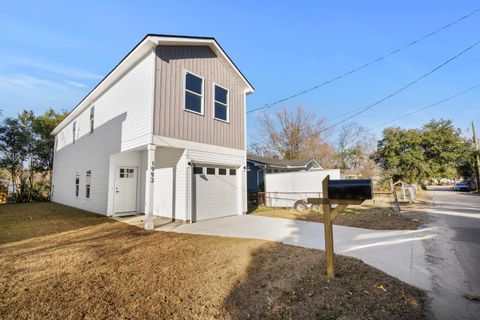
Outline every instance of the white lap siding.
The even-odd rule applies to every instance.
[[[187,220],[186,199],[186,182],[187,160],[186,153],[184,149],[157,147],[155,157],[155,172],[154,195],[154,215],[182,220]]]
[[[134,66],[121,78],[95,100],[91,102],[91,106],[95,106],[94,132],[90,134],[90,107],[85,110],[57,134],[54,160],[52,201],[84,209],[102,214],[107,214],[109,194],[110,156],[117,153],[145,145],[150,141],[152,129],[154,64],[154,54],[150,53]],[[85,199],[85,170],[92,170],[90,199]],[[80,191],[79,198],[75,197],[75,172],[80,172]],[[75,143],[73,143],[72,128],[72,122],[76,121],[76,132]]]
[[[120,140],[122,120],[118,118],[116,121],[112,121],[107,125],[97,128],[94,133],[85,138],[78,139],[75,143],[65,147],[55,153],[53,176],[53,188],[52,201],[102,214],[107,214],[107,207],[109,192],[109,175],[110,155],[119,152],[121,144]],[[86,170],[91,170],[91,184],[90,199],[85,199],[84,189],[85,183],[85,174]],[[75,197],[75,176],[76,172],[80,173],[80,192],[79,197]]]

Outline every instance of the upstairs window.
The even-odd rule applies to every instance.
[[[95,108],[93,105],[90,110],[90,133],[93,133],[94,129],[94,122]]]
[[[187,72],[185,76],[185,110],[201,114],[203,114],[203,78],[199,77]]]
[[[79,195],[80,178],[80,177],[79,173],[76,173],[75,180],[75,197],[78,197]]]
[[[76,138],[76,121],[74,121],[72,125],[72,131],[73,139],[73,143],[75,142]]]
[[[91,170],[87,170],[89,171],[86,171],[85,190],[85,198],[89,199],[90,198],[91,182]]]
[[[214,85],[214,118],[220,120],[228,122],[229,120],[229,109],[228,100],[229,92],[228,90],[217,85]]]

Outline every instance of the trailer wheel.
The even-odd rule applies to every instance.
[[[308,206],[306,202],[302,200],[300,200],[296,202],[295,201],[294,208],[295,209],[300,212],[305,212],[308,208]]]

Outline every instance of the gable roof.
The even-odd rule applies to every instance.
[[[321,169],[321,167],[318,163],[315,158],[296,160],[288,160],[278,159],[263,157],[251,154],[247,154],[247,160],[253,161],[259,163],[272,166],[284,167],[287,168],[306,167],[310,162],[314,161]]]
[[[83,111],[97,98],[122,76],[147,53],[157,46],[162,45],[202,46],[208,46],[215,54],[223,59],[229,64],[245,85],[247,89],[247,94],[254,93],[254,88],[245,77],[216,40],[214,37],[186,36],[176,35],[152,34],[147,34],[98,84],[97,84],[60,123],[52,132],[53,136],[61,130]]]

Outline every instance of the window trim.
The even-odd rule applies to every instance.
[[[75,179],[74,188],[75,186],[74,192],[74,196],[75,198],[79,198],[80,192],[80,174],[81,173],[77,172],[75,174]],[[78,184],[77,182],[78,180]]]
[[[213,83],[212,95],[213,99],[213,118],[216,120],[226,123],[230,123],[230,90],[214,82]],[[227,91],[227,98],[226,100],[227,104],[225,104],[222,102],[217,101],[215,98],[215,87],[217,86]],[[227,109],[227,118],[226,120],[218,118],[215,115],[215,104],[218,103],[226,107]]]
[[[91,182],[92,170],[90,169],[85,171],[85,199],[90,200],[91,198]],[[88,187],[88,198],[87,195],[87,185]]]
[[[94,104],[90,109],[89,120],[90,128],[90,132],[88,133],[92,134],[94,132],[94,128],[95,112],[95,107]]]
[[[205,112],[204,104],[205,94],[205,81],[204,77],[203,77],[185,69],[184,68],[183,85],[183,97],[184,101],[183,106],[184,111],[190,112],[195,114],[204,116]],[[187,89],[186,86],[186,78],[187,74],[190,74],[201,79],[202,80],[202,84],[201,88],[202,90],[202,94],[200,95],[197,93]],[[201,98],[201,112],[199,112],[192,110],[186,108],[186,94],[187,92],[194,95],[202,97]]]
[[[75,143],[76,139],[76,135],[77,129],[76,121],[73,121],[72,126],[72,131],[73,139],[72,143]]]

